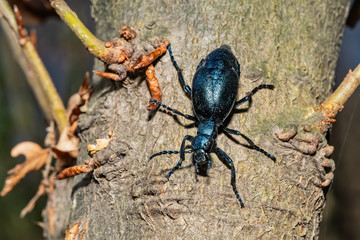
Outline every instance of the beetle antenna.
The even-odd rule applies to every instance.
[[[149,157],[148,161],[153,160],[151,159],[160,155],[167,154],[172,154],[191,153],[193,152],[192,148],[191,150],[183,151],[164,151],[156,153]]]

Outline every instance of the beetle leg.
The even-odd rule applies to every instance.
[[[267,152],[261,148],[254,144],[254,142],[246,136],[240,132],[239,131],[227,128],[224,128],[223,130],[228,133],[241,136],[242,137],[249,143],[250,147],[262,153],[274,161],[276,161],[276,160],[275,156],[272,155]]]
[[[164,108],[174,113],[184,117],[189,120],[196,121],[197,119],[193,116],[185,114],[182,113],[175,109],[173,109],[154,99],[150,99],[150,102],[154,102],[154,103],[158,104]]]
[[[234,108],[235,108],[247,101],[251,102],[251,98],[258,90],[266,88],[267,89],[273,89],[274,87],[274,85],[266,84],[262,84],[260,85],[255,88],[243,98],[241,99],[235,103]]]
[[[240,203],[241,207],[244,207],[244,204],[237,190],[236,185],[236,177],[235,168],[232,160],[224,151],[217,147],[215,148],[215,152],[218,156],[218,157],[227,163],[231,165],[231,184],[233,188],[233,190],[236,196]]]
[[[194,137],[189,135],[186,135],[183,140],[181,146],[181,148],[179,152],[180,152],[180,159],[177,164],[165,177],[169,179],[173,172],[175,171],[181,166],[182,162],[185,158],[185,146],[186,140],[192,141]],[[191,151],[192,153],[192,150]]]
[[[178,77],[181,84],[185,92],[191,95],[191,88],[187,85],[186,84],[183,77],[182,71],[175,60],[173,56],[170,44],[169,44],[167,48],[169,52],[171,60],[178,74]]]

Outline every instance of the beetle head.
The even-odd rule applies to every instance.
[[[208,162],[209,158],[209,153],[211,149],[213,144],[213,140],[212,139],[209,135],[199,134],[194,139],[192,143],[192,147],[194,152],[194,159],[196,164],[201,165],[202,165]]]

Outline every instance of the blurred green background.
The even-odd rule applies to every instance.
[[[344,109],[338,116],[330,135],[330,144],[335,145],[335,151],[332,157],[336,162],[335,181],[327,196],[327,204],[324,214],[324,220],[321,227],[321,240],[360,239],[360,179],[359,169],[360,165],[357,148],[360,147],[360,92],[359,88],[346,104]],[[46,126],[44,118],[19,66],[15,60],[3,31],[0,27],[0,170],[0,189],[3,186],[7,171],[23,161],[24,157],[10,158],[10,151],[13,146],[22,141],[33,141],[42,145],[45,135]],[[65,24],[55,17],[50,17],[42,24],[32,27],[37,32],[38,50],[64,102],[74,93],[78,90],[86,71],[91,71],[93,58],[86,50]],[[5,197],[0,197],[0,240],[42,239],[42,229],[37,223],[42,221],[41,212],[46,203],[46,197],[42,197],[37,203],[35,209],[24,218],[20,218],[19,214],[36,192],[41,178],[41,172],[30,174],[24,179]],[[336,86],[341,82],[349,69],[354,69],[360,62],[360,23],[353,29],[346,28],[336,73]],[[67,2],[85,24],[93,31],[93,24],[90,14],[90,1],[67,0]]]

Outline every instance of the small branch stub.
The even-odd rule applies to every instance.
[[[349,70],[348,74],[340,85],[330,97],[325,101],[321,104],[322,108],[330,114],[332,114],[334,118],[340,110],[344,107],[343,106],[347,100],[352,94],[360,84],[360,65],[358,65],[355,69],[354,71]]]

